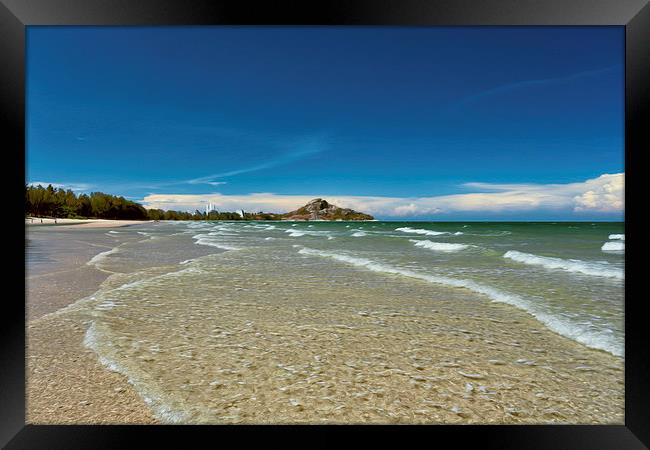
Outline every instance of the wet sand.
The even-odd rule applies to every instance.
[[[508,305],[482,301],[464,289],[444,289],[421,282],[353,269],[314,277],[308,267],[296,267],[291,276],[285,271],[272,269],[278,262],[254,249],[209,256],[196,263],[197,273],[180,284],[172,275],[149,287],[175,300],[161,305],[159,297],[142,298],[126,307],[91,313],[86,307],[33,318],[28,327],[28,423],[146,423],[176,421],[195,423],[545,423],[620,424],[624,422],[623,360],[603,351],[591,349],[551,332],[528,314]],[[137,393],[121,374],[108,370],[83,342],[91,325],[93,335],[113,345],[93,345],[109,366],[122,366],[139,388]],[[219,288],[211,288],[209,298],[187,295],[204,284],[200,276],[209,276]],[[28,281],[29,304],[43,300]],[[47,275],[54,280],[78,276],[63,271]],[[129,277],[118,278],[104,282],[116,286]],[[89,283],[75,297],[97,288]],[[204,275],[199,271],[203,263],[212,270]],[[153,399],[148,406],[140,395]]]
[[[107,236],[101,239],[80,234],[65,240],[49,240],[46,235],[35,236],[28,231],[26,236],[32,252],[39,254],[42,246],[47,246],[47,256],[41,264],[33,265],[26,275],[26,313],[27,317],[26,336],[26,422],[32,424],[129,423],[157,423],[142,399],[122,375],[109,371],[98,360],[97,355],[82,344],[86,328],[83,320],[73,315],[43,317],[95,292],[103,281],[110,275],[86,264],[93,256],[114,246],[114,240]]]
[[[43,218],[38,218],[25,218],[25,225],[30,227],[35,226],[49,226],[68,227],[99,228],[109,228],[122,227],[132,225],[137,225],[147,223],[152,221],[132,220],[120,220],[98,219],[69,219],[63,218],[59,219]]]
[[[84,323],[73,316],[60,316],[53,319],[43,319],[29,324],[27,328],[27,396],[26,403],[28,424],[148,424],[157,422],[142,399],[122,375],[109,371],[98,362],[96,354],[83,346],[83,339],[85,331]]]
[[[155,412],[166,422],[196,423],[622,423],[624,403],[623,360],[605,352],[588,348],[551,332],[525,312],[507,305],[482,301],[463,289],[441,289],[423,282],[416,287],[411,280],[351,269],[333,281],[326,272],[319,277],[308,276],[298,268],[290,277],[286,270],[262,270],[263,257],[255,248],[206,257],[192,268],[199,270],[180,287],[176,275],[156,280],[155,286],[142,286],[143,291],[154,289],[176,300],[162,307],[160,297],[143,298],[124,307],[105,310],[93,318],[97,350],[133,378],[143,394],[152,399]],[[201,263],[210,268],[209,276],[214,282],[211,298],[201,295]],[[195,298],[182,294],[194,286]],[[275,263],[270,256],[265,264]]]

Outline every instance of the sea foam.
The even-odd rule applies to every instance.
[[[204,239],[199,239],[194,243],[198,245],[210,246],[221,249],[226,250],[239,250],[239,248],[230,245],[224,244],[206,239],[202,238]]]
[[[432,235],[430,236],[449,234],[448,232],[442,232],[430,230],[422,229],[416,229],[408,227],[399,227],[401,228],[396,228],[395,231],[400,231],[406,233],[418,234],[423,235]]]
[[[462,244],[446,243],[442,243],[434,242],[427,240],[421,240],[421,241],[410,239],[409,241],[414,243],[415,246],[435,251],[444,252],[457,252],[468,248],[468,245]]]
[[[621,252],[625,250],[625,244],[624,242],[616,241],[609,241],[611,242],[607,242],[602,245],[601,250],[606,252],[610,251],[617,252]]]
[[[302,230],[294,229],[288,229],[284,231],[289,234],[290,237],[315,236],[316,237],[329,237],[331,232],[327,231]]]
[[[108,255],[117,253],[119,250],[118,246],[112,249],[98,254],[97,254],[86,263],[88,265],[94,265],[96,266],[104,260],[105,260]]]
[[[407,269],[397,268],[381,263],[358,257],[306,248],[301,248],[298,253],[302,254],[329,258],[375,272],[398,275],[443,285],[467,289],[486,296],[495,302],[507,303],[526,311],[554,332],[593,348],[604,350],[617,356],[623,356],[623,345],[606,331],[593,330],[587,325],[576,324],[560,317],[552,315],[540,310],[534,303],[516,295],[472,281],[416,272]]]
[[[306,235],[307,233],[299,231],[289,230],[285,231],[288,232],[290,237],[300,237]]]
[[[613,240],[625,240],[625,234],[610,234],[608,238],[608,239]]]
[[[195,244],[200,245],[209,246],[226,250],[239,250],[239,248],[220,241],[213,237],[218,233],[209,233],[207,234],[197,234],[192,237],[196,240]]]
[[[591,262],[571,259],[567,260],[559,258],[540,256],[512,250],[506,252],[503,257],[509,259],[525,264],[544,267],[548,269],[559,269],[576,273],[599,277],[606,277],[620,279],[624,278],[624,270],[604,263]]]
[[[181,423],[186,422],[189,418],[189,414],[184,411],[176,409],[164,401],[162,396],[155,390],[151,388],[151,383],[144,380],[149,377],[145,373],[140,370],[128,369],[123,365],[118,362],[114,350],[109,352],[105,349],[111,349],[111,346],[100,345],[105,341],[110,341],[105,332],[100,332],[96,322],[92,322],[85,333],[83,341],[84,346],[97,354],[99,362],[111,371],[122,374],[126,377],[128,383],[132,385],[145,402],[152,410],[155,415],[164,423]]]

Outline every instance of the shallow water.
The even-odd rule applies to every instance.
[[[611,235],[623,234],[622,223],[544,223],[252,222],[174,222],[119,229],[102,235],[116,245],[95,255],[87,264],[110,274],[99,291],[67,309],[84,313],[90,318],[85,344],[96,351],[106,365],[128,376],[161,419],[172,422],[265,421],[300,421],[307,409],[313,417],[330,420],[389,421],[401,402],[390,389],[401,370],[405,382],[431,386],[448,383],[448,391],[436,391],[436,405],[455,392],[457,378],[467,378],[463,400],[454,400],[444,407],[471,408],[466,396],[482,385],[485,406],[465,415],[479,421],[499,420],[487,414],[491,391],[503,391],[466,377],[491,365],[488,360],[513,359],[491,369],[509,374],[529,370],[520,360],[539,366],[580,365],[579,344],[563,351],[565,338],[617,356],[623,356],[623,253],[601,250]],[[515,336],[520,323],[529,331],[539,324],[553,336],[542,345],[533,334]],[[428,421],[445,418],[433,408],[423,407]],[[550,391],[542,373],[535,373],[539,391]],[[510,313],[517,306],[514,324],[498,326]],[[579,368],[575,386],[584,385]],[[466,346],[453,348],[461,337]],[[557,351],[545,355],[545,345]]]

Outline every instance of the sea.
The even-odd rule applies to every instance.
[[[307,325],[292,322],[292,311],[301,308],[293,302],[290,311],[280,306],[297,298],[318,312],[318,304],[332,300],[345,308],[348,297],[369,291],[366,306],[377,294],[396,301],[403,295],[436,305],[436,299],[474,301],[478,304],[500,303],[521,310],[561,337],[622,359],[624,355],[624,325],[625,241],[624,222],[406,222],[384,221],[348,222],[179,221],[162,222],[105,230],[36,230],[29,233],[100,235],[110,245],[100,249],[86,264],[109,275],[98,291],[58,311],[85,310],[90,316],[84,345],[96,351],[103,363],[135,381],[148,403],[170,422],[181,422],[189,417],[201,417],[201,410],[190,411],[182,395],[171,398],[156,388],[165,377],[178,381],[178,392],[192,392],[192,385],[220,386],[220,378],[228,378],[228,368],[220,368],[214,380],[198,375],[210,352],[229,351],[241,356],[253,342],[260,342],[262,332],[273,335],[272,327],[261,328],[249,311],[239,324],[235,306],[264,309],[264,315],[277,303],[279,320],[297,328]],[[47,260],[42,247],[27,250],[28,270],[37,271]],[[177,380],[174,373],[186,358],[199,368]],[[156,365],[164,352],[174,352],[175,364]],[[250,367],[254,360],[237,359],[236,366]],[[230,313],[229,320],[238,325],[230,328],[219,320]],[[314,322],[335,321],[331,316],[314,316]],[[248,332],[252,338],[247,341],[239,338]],[[194,401],[193,406],[200,409],[201,401]],[[258,355],[268,350],[258,347]]]

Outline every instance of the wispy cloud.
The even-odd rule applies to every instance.
[[[565,211],[579,214],[584,212],[605,213],[621,213],[624,207],[624,173],[606,174],[581,182],[562,184],[511,184],[467,183],[462,186],[479,192],[427,197],[340,196],[320,193],[311,195],[280,195],[272,193],[255,193],[240,195],[225,195],[218,193],[199,195],[175,194],[152,194],[145,197],[142,202],[149,208],[188,210],[201,209],[208,201],[221,210],[234,210],[242,208],[252,211],[287,212],[303,205],[313,198],[322,197],[339,206],[351,208],[382,217],[413,217],[462,212],[504,213],[548,210]]]
[[[214,186],[226,183],[222,181],[214,181],[219,179],[272,168],[283,165],[289,164],[319,153],[325,150],[326,146],[322,138],[312,138],[295,144],[296,149],[280,154],[272,159],[246,167],[221,172],[185,181],[190,184],[209,184]]]
[[[93,188],[93,186],[89,184],[83,183],[74,183],[56,182],[35,181],[27,183],[29,184],[27,185],[35,187],[39,185],[46,187],[51,184],[54,188],[58,188],[67,190],[69,189],[75,192],[86,192]]]
[[[583,78],[598,76],[608,73],[621,68],[620,64],[607,67],[579,72],[564,76],[541,79],[523,80],[505,84],[476,93],[463,98],[457,103],[450,108],[455,111],[477,101],[512,91],[525,88],[563,83],[579,80]]]

